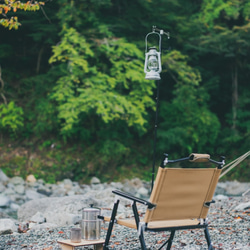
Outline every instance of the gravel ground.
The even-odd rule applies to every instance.
[[[208,218],[210,222],[209,230],[214,249],[227,250],[235,249],[250,250],[250,210],[249,208],[243,211],[236,211],[232,210],[240,203],[249,202],[249,196],[247,197],[235,197],[219,201],[211,205],[211,207]],[[70,226],[51,229],[47,228],[35,231],[31,230],[25,233],[20,234],[20,233],[0,236],[0,250],[57,250],[61,249],[56,240],[69,239]],[[194,250],[207,249],[206,241],[202,230],[196,229],[198,230],[186,230],[177,232],[171,249]],[[110,248],[116,250],[123,250],[140,249],[139,243],[136,230],[129,230],[117,225],[115,225],[111,239]],[[165,232],[155,234],[146,232],[145,235],[146,243],[151,250],[159,248],[161,244],[169,233]],[[104,238],[107,230],[108,224],[103,224],[101,236]],[[77,249],[93,249],[93,247],[78,247]]]

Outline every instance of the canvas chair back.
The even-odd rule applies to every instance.
[[[148,223],[154,221],[172,220],[195,219],[206,218],[209,208],[204,204],[212,200],[221,170],[216,168],[197,169],[169,168],[163,168],[159,167],[153,190],[149,201],[157,205],[153,210],[147,210],[145,215],[144,222]]]

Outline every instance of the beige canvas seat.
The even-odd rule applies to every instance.
[[[111,217],[110,218],[102,217],[105,221],[109,221],[109,226],[103,250],[107,250],[114,222],[127,227],[137,229],[141,245],[141,249],[146,249],[146,244],[144,238],[144,231],[150,231],[154,232],[163,231],[171,231],[169,239],[158,249],[160,249],[167,245],[167,249],[171,248],[172,243],[174,236],[176,230],[202,228],[204,229],[209,250],[212,246],[208,230],[207,216],[210,204],[214,202],[212,199],[214,194],[221,170],[224,163],[224,158],[219,162],[212,160],[208,154],[191,154],[189,157],[175,160],[168,160],[167,155],[164,159],[163,162],[159,168],[151,195],[149,201],[135,197],[133,195],[117,190],[112,191],[117,195],[131,200],[134,218],[127,220],[116,219],[116,215],[120,198],[115,201]],[[166,168],[166,163],[174,163],[187,160],[194,162],[202,162],[209,161],[218,165],[216,168]],[[147,209],[143,220],[140,220],[137,209],[137,202],[146,205]]]

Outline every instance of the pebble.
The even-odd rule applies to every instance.
[[[209,230],[214,249],[227,250],[235,249],[244,250],[250,249],[250,245],[249,210],[241,211],[237,211],[233,210],[236,204],[244,203],[247,202],[247,198],[236,197],[226,200],[218,201],[214,204],[212,204],[208,218],[210,222],[209,226]],[[0,238],[0,249],[13,250],[60,250],[61,248],[57,242],[58,240],[69,239],[71,226],[67,227],[51,227],[51,225],[43,226],[30,230],[25,233],[17,233],[2,235]],[[172,249],[175,250],[198,250],[207,249],[206,241],[204,235],[203,230],[195,229],[197,230],[189,230],[177,231],[173,242]],[[115,224],[110,243],[110,248],[116,250],[128,250],[133,249],[137,250],[141,249],[137,236],[137,230],[129,229]],[[158,249],[168,236],[168,232],[153,233],[145,232],[145,238],[148,249]],[[103,222],[101,232],[101,238],[104,238],[107,231],[108,224]],[[93,249],[93,247],[85,247],[81,249]]]
[[[102,213],[110,214],[113,201],[111,194],[112,189],[119,189],[124,191],[128,191],[142,198],[149,198],[150,183],[146,183],[138,179],[128,180],[117,183],[101,183],[99,179],[95,177],[91,180],[90,185],[81,185],[68,179],[66,179],[56,184],[47,184],[42,180],[37,180],[30,175],[25,181],[20,177],[8,178],[0,169],[0,187],[1,191],[0,200],[0,250],[59,250],[61,249],[57,241],[70,238],[70,229],[78,224],[81,219],[81,210],[83,206],[89,205],[88,202],[98,202],[97,205],[102,208]],[[250,187],[250,183],[228,182],[218,183],[218,186],[215,197],[216,203],[211,205],[208,218],[210,235],[213,243],[214,249],[224,250],[229,249],[240,249],[245,250],[250,249],[250,193],[245,193]],[[193,250],[200,249],[207,249],[206,241],[204,235],[203,230],[184,230],[177,232],[171,249]],[[119,250],[141,249],[138,239],[136,230],[130,229],[117,225],[115,225],[112,235],[110,245],[110,249]],[[145,232],[146,243],[149,249],[158,249],[167,238],[169,234],[168,232],[152,233]],[[119,211],[122,217],[127,217],[131,212],[125,202],[121,202],[119,206]],[[24,219],[17,221],[17,211],[21,211],[25,209],[28,210],[29,219]],[[102,223],[101,237],[105,239],[108,223]],[[38,208],[39,201],[45,201],[53,204],[40,204]],[[93,249],[93,247],[85,247],[81,249]],[[237,190],[235,190],[230,186],[235,186]],[[35,205],[32,208],[27,205]],[[142,212],[143,208],[139,207]]]

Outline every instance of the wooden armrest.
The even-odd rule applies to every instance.
[[[135,202],[137,202],[145,205],[148,206],[149,209],[151,209],[155,207],[156,205],[148,201],[134,196],[129,193],[123,192],[119,190],[113,190],[112,192],[115,194],[131,200]]]

